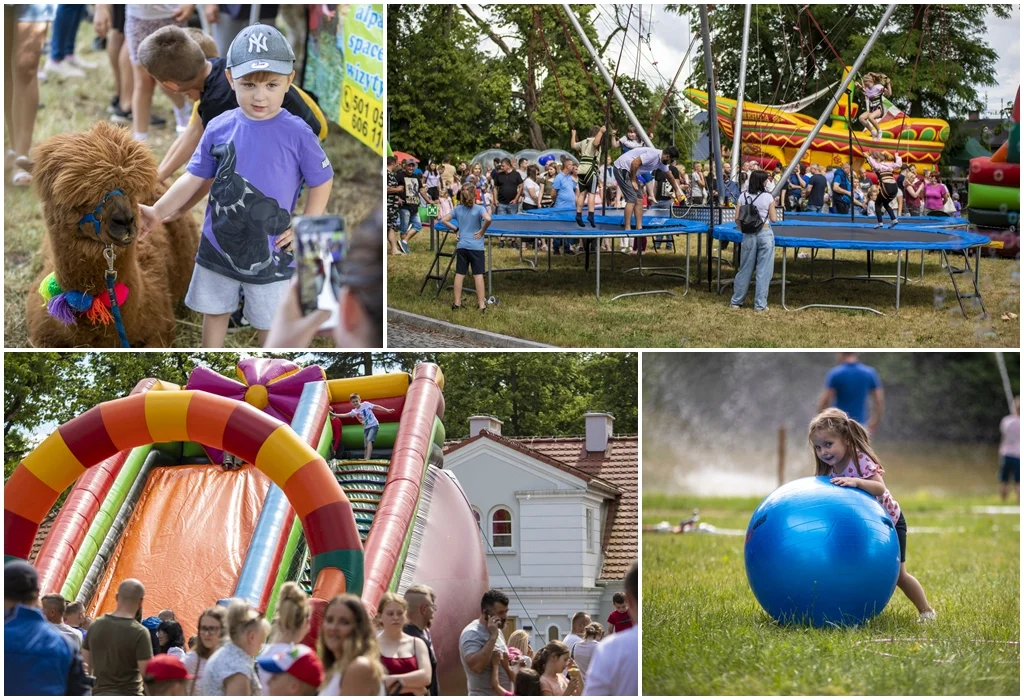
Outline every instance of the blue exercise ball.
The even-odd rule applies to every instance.
[[[833,485],[828,476],[797,479],[775,490],[754,511],[747,530],[744,557],[748,581],[757,601],[770,616],[781,623],[809,623],[815,626],[860,624],[880,613],[894,593],[900,569],[898,537],[892,520],[872,496],[861,490]]]

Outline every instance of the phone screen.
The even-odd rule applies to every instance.
[[[324,324],[323,329],[335,326],[338,307],[338,296],[340,292],[342,270],[347,246],[347,235],[343,218],[337,214],[307,217],[296,217],[293,223],[297,282],[300,307],[304,315],[319,309],[331,312],[333,316]]]

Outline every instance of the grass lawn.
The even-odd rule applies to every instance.
[[[636,263],[634,257],[617,256],[612,274],[607,256],[602,256],[601,302],[594,297],[594,265],[585,273],[582,257],[554,257],[550,273],[543,253],[539,272],[494,273],[494,293],[500,303],[483,316],[470,310],[451,311],[452,293],[447,289],[437,299],[431,286],[420,296],[420,287],[433,259],[426,231],[412,239],[410,256],[388,256],[388,306],[451,322],[564,347],[864,347],[1019,347],[1020,318],[1001,320],[1003,314],[1020,312],[1019,261],[982,256],[981,289],[990,317],[984,321],[969,307],[969,319],[964,319],[937,254],[927,255],[924,280],[903,286],[900,315],[883,317],[871,313],[825,309],[786,311],[781,307],[779,286],[772,285],[768,312],[756,314],[749,308],[731,312],[728,296],[707,291],[706,281],[692,285],[687,296],[639,296],[610,301],[618,293],[669,288],[683,293],[683,280],[665,277],[644,277],[622,271]],[[792,283],[809,281],[809,260],[793,262],[791,251],[788,266],[787,305],[792,308],[811,303],[864,305],[888,312],[894,307],[895,289],[885,284],[844,281],[813,285]],[[864,252],[838,251],[837,275],[864,275]],[[684,266],[683,237],[677,238],[677,252],[644,255],[645,264]],[[872,274],[895,274],[895,254],[876,253]],[[518,253],[494,246],[494,267],[519,266]],[[915,252],[910,270],[912,277],[920,273],[920,254]],[[696,237],[691,238],[692,270],[696,273]],[[828,265],[815,263],[816,278],[828,274]],[[463,299],[468,310],[475,306],[475,297],[468,295]],[[731,268],[723,267],[723,276],[731,276]],[[777,252],[776,275],[782,269]]]
[[[41,209],[31,188],[15,188],[8,185],[4,187],[4,280],[5,348],[29,346],[24,319],[26,296],[43,263],[38,251],[45,229]],[[93,36],[91,25],[83,23],[77,37],[78,51],[85,59],[99,65],[84,80],[62,81],[52,76],[40,85],[41,108],[38,113],[33,142],[37,144],[53,134],[87,129],[95,122],[108,119],[107,107],[114,90],[113,78],[105,53],[92,53],[90,47]],[[379,209],[382,197],[381,158],[334,124],[330,124],[330,131],[324,146],[336,173],[327,212],[344,214],[350,229],[360,223],[375,209]],[[150,129],[150,144],[158,162],[176,137],[170,100],[158,90],[154,98],[154,113],[168,119],[168,126]],[[200,347],[202,317],[181,304],[178,310],[177,347]],[[230,347],[252,347],[257,345],[256,331],[229,333],[225,343]],[[193,215],[201,222],[205,207],[204,202],[194,208]],[[295,208],[301,214],[305,200],[304,194]],[[10,147],[5,135],[5,150]]]
[[[909,522],[907,569],[920,580],[940,618],[934,623],[919,625],[915,608],[898,588],[884,612],[858,629],[780,628],[760,609],[749,588],[744,571],[742,536],[696,534],[670,535],[643,533],[643,692],[648,695],[947,695],[1018,695],[1020,686],[1019,621],[1020,599],[1020,514],[975,514],[972,506],[998,505],[998,499],[982,496],[963,498],[931,496],[921,493],[899,499]],[[702,520],[717,527],[744,530],[760,498],[700,498],[644,494],[643,523],[678,522],[699,506]],[[914,528],[939,528],[940,532],[914,533]]]

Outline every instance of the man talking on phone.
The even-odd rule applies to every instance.
[[[491,667],[494,650],[501,652],[501,666],[498,672],[499,685],[508,690],[512,689],[512,674],[509,666],[506,643],[502,631],[505,625],[508,612],[508,597],[498,589],[490,589],[482,596],[480,617],[465,627],[460,636],[460,655],[467,679],[467,694],[471,696],[488,696],[495,695],[491,682]]]

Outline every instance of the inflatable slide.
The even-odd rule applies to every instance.
[[[1012,123],[1008,140],[990,157],[977,157],[970,161],[969,174],[967,219],[978,227],[1003,230],[995,232],[984,231],[993,238],[1002,240],[1002,249],[997,251],[1001,256],[1014,257],[1019,253],[1020,181],[1020,94],[1019,87],[1011,115]]]
[[[343,592],[358,593],[373,614],[382,593],[420,583],[436,589],[441,610],[432,630],[442,678],[461,676],[457,638],[464,624],[478,615],[479,598],[488,586],[486,564],[475,518],[458,482],[441,468],[444,427],[443,373],[435,364],[419,364],[414,371],[326,381],[322,368],[269,359],[246,359],[238,365],[238,382],[198,367],[184,388],[155,379],[142,380],[128,397],[105,402],[61,426],[21,462],[5,486],[5,558],[28,558],[38,527],[61,492],[74,483],[35,560],[42,593],[61,592],[66,598],[83,602],[92,616],[111,611],[118,583],[132,576],[146,584],[145,616],[172,608],[189,636],[202,609],[228,597],[245,598],[272,617],[277,590],[287,580],[299,580],[313,596],[317,619],[310,637],[315,637],[323,610],[331,597]],[[396,410],[383,416],[373,459],[363,460],[361,425],[329,416],[328,407],[347,412],[349,393]]]

